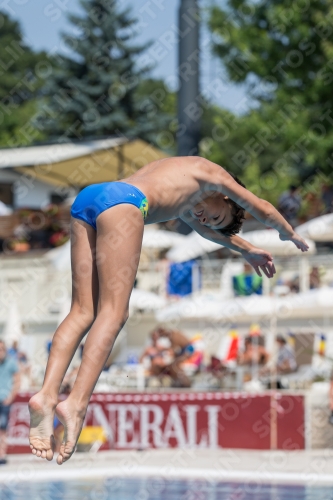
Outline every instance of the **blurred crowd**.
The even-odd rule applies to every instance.
[[[252,325],[249,334],[242,339],[234,329],[229,334],[222,339],[219,354],[207,356],[202,336],[198,334],[189,340],[180,330],[170,330],[159,326],[151,332],[149,343],[143,352],[139,361],[144,365],[147,385],[154,387],[162,386],[183,387],[191,387],[197,376],[203,373],[209,374],[220,380],[228,374],[234,374],[238,371],[242,378],[242,383],[251,379],[255,370],[255,376],[262,380],[267,389],[272,383],[272,377],[277,388],[284,388],[279,376],[296,372],[298,367],[292,336],[288,339],[281,335],[276,335],[274,352],[269,352],[265,346],[265,338],[261,333],[258,325]]]
[[[193,387],[193,383],[203,374],[214,377],[221,382],[226,375],[236,375],[242,377],[241,384],[250,380],[254,375],[262,380],[267,389],[270,384],[270,377],[274,375],[278,388],[283,388],[279,381],[279,376],[296,372],[300,365],[312,363],[312,357],[318,349],[321,356],[325,355],[325,336],[322,336],[319,346],[315,347],[315,334],[294,334],[289,332],[287,336],[280,335],[275,336],[275,345],[267,349],[267,337],[258,324],[251,324],[247,334],[240,335],[235,328],[222,336],[216,353],[208,353],[202,334],[198,333],[189,338],[186,334],[178,329],[172,329],[158,325],[149,335],[147,344],[139,356],[128,355],[127,361],[108,360],[103,372],[112,374],[112,369],[117,366],[120,370],[127,364],[144,367],[145,387],[163,387],[186,388]],[[43,370],[32,369],[27,356],[19,347],[18,341],[14,341],[8,345],[0,339],[1,346],[5,356],[14,365],[19,377],[18,390],[27,391],[38,388],[42,381],[43,375]],[[65,376],[60,391],[60,395],[68,395],[73,387],[79,368],[80,362],[73,364]],[[52,345],[51,340],[46,343],[45,355],[48,356]],[[79,346],[79,358],[82,359],[84,343]]]
[[[4,341],[0,339],[0,425],[0,465],[6,464],[7,460],[6,456],[7,452],[7,446],[6,435],[9,419],[11,406],[14,401],[16,396],[21,389],[22,385],[22,380],[27,374],[28,367],[27,364],[27,359],[24,353],[20,352],[16,341],[14,341],[11,347],[7,349],[7,347]]]
[[[244,263],[243,272],[234,276],[233,277],[233,289],[235,297],[244,296],[249,296],[254,294],[259,295],[263,295],[263,287],[262,278],[257,275],[250,264]],[[277,280],[272,292],[276,295],[287,295],[290,293],[300,293],[300,277],[299,272],[293,272],[291,273],[282,273],[280,277]],[[309,290],[319,289],[322,285],[322,278],[325,270],[317,266],[313,266],[309,271]]]
[[[146,348],[140,358],[140,362],[145,366],[147,377],[152,376],[160,378],[167,376],[171,378],[175,387],[191,387],[191,378],[200,370],[204,357],[204,343],[201,335],[196,335],[190,340],[180,330],[171,330],[160,327],[154,329],[150,336],[150,343]]]
[[[280,334],[276,336],[275,348],[270,353],[265,344],[267,340],[261,331],[259,325],[253,324],[249,329],[248,335],[243,336],[238,334],[237,330],[231,330],[228,334],[221,337],[221,342],[216,354],[208,354],[203,336],[199,333],[190,338],[183,332],[178,329],[170,329],[159,325],[150,333],[147,344],[139,357],[129,353],[127,362],[109,361],[104,368],[104,373],[116,377],[121,377],[122,369],[126,370],[126,366],[142,366],[144,371],[145,387],[156,388],[188,388],[193,387],[203,374],[208,376],[207,389],[209,389],[213,377],[220,384],[227,375],[242,376],[241,385],[250,380],[255,370],[255,376],[261,379],[268,389],[274,374],[277,388],[283,388],[278,376],[296,372],[298,367],[298,361],[304,365],[304,360],[297,360],[295,349],[295,337],[291,334],[286,338]],[[61,387],[61,394],[66,395],[70,393],[76,378],[79,368],[79,364],[75,364],[66,374]],[[80,358],[82,358],[84,343],[79,348]],[[47,347],[48,353],[53,342],[49,341]],[[309,357],[305,361],[312,362]],[[309,352],[314,350],[312,345]],[[111,389],[106,386],[103,390]],[[313,345],[313,336],[311,340]]]
[[[274,337],[268,349],[269,336],[267,332],[263,332],[258,324],[251,324],[247,335],[240,335],[235,328],[223,335],[216,353],[207,352],[203,336],[199,332],[190,338],[184,332],[159,325],[150,333],[147,345],[137,359],[127,359],[127,364],[141,366],[144,371],[144,387],[153,388],[178,388],[244,390],[247,384],[256,383],[255,390],[263,390],[272,388],[281,389],[289,389],[286,377],[292,375],[301,376],[300,370],[304,365],[311,367],[313,356],[318,355],[325,359],[325,335],[321,335],[319,344],[315,342],[315,333],[290,333],[286,336],[279,334]],[[36,379],[33,380],[30,364],[25,353],[20,350],[18,342],[14,341],[8,346],[0,339],[0,463],[6,463],[6,430],[8,425],[10,408],[18,392],[36,390]],[[75,364],[67,373],[62,383],[59,398],[64,399],[70,393],[80,366]],[[56,444],[60,447],[63,431],[61,423],[56,419],[54,423]],[[126,364],[115,361],[106,364],[104,371],[112,376],[112,368],[117,364],[119,370],[125,370]],[[45,354],[49,354],[52,344],[51,339],[46,345]],[[81,358],[84,348],[83,342],[78,350]],[[107,392],[114,389],[109,386],[104,388]],[[330,388],[333,396],[333,381]],[[95,391],[100,392],[98,385]],[[234,383],[229,384],[232,378]]]

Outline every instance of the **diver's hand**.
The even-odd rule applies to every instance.
[[[258,275],[262,277],[261,270],[268,278],[272,278],[276,272],[271,253],[261,249],[254,247],[250,250],[244,250],[241,252],[243,256],[246,260],[255,270]]]
[[[287,235],[282,233],[281,232],[279,236],[280,240],[285,241],[292,241],[298,249],[299,249],[303,252],[307,251],[309,248],[308,244],[306,243],[304,239],[295,232],[293,230],[292,234]]]

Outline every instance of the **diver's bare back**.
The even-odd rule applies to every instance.
[[[164,221],[176,218],[187,212],[200,199],[210,183],[217,182],[218,173],[222,173],[221,167],[200,157],[174,157],[155,161],[145,166],[129,177],[122,181],[133,185],[140,189],[148,199],[149,207],[148,215],[145,222],[147,224]]]

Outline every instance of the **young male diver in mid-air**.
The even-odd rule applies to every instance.
[[[57,461],[60,465],[70,458],[76,446],[91,395],[117,336],[127,319],[129,300],[136,274],[140,255],[144,225],[180,218],[201,235],[210,240],[237,251],[251,264],[260,276],[262,271],[269,279],[274,275],[275,270],[271,254],[246,242],[236,234],[241,228],[245,209],[258,220],[278,231],[282,240],[290,240],[303,252],[308,249],[307,244],[269,202],[259,198],[245,188],[240,181],[216,164],[199,157],[175,157],[152,162],[124,180],[91,185],[81,191],[74,202],[71,212],[72,303],[70,312],[57,329],[53,340],[42,389],[28,402],[31,417],[30,444],[33,455],[51,460],[54,452],[53,422],[55,413],[65,427],[64,438]],[[77,348],[88,331],[80,368],[71,393],[65,401],[58,403],[58,394],[63,378]]]

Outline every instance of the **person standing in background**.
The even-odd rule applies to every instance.
[[[268,364],[270,356],[263,344],[262,346],[259,339],[253,336],[247,336],[244,340],[244,351],[238,354],[237,360],[237,364],[241,366],[244,365],[250,366],[254,365],[258,365],[262,367]]]
[[[12,343],[12,346],[7,349],[7,355],[11,357],[16,361],[18,361],[19,351],[18,344],[18,340],[14,339]]]
[[[324,205],[324,213],[326,214],[333,213],[333,187],[327,184],[323,184],[321,188],[321,198]]]
[[[298,192],[298,188],[294,185],[290,185],[289,190],[283,193],[280,197],[278,203],[278,209],[281,214],[289,223],[293,228],[298,224],[297,218],[299,211],[301,207],[301,198]]]
[[[294,372],[297,368],[297,364],[294,350],[292,348],[287,342],[287,340],[281,335],[276,335],[276,341],[278,345],[276,366],[276,370],[278,374],[288,374]]]
[[[239,274],[240,275],[233,276],[233,289],[236,296],[249,296],[253,294],[262,295],[262,278],[257,275],[257,274],[253,272],[253,268],[245,262],[244,266],[243,273]]]
[[[330,376],[330,380],[329,397],[329,406],[330,412],[329,419],[329,423],[333,425],[333,371],[332,369]]]
[[[10,408],[19,390],[20,381],[18,364],[12,357],[8,356],[6,346],[3,340],[0,340],[0,382],[1,380],[0,389],[0,466],[7,463],[6,455],[7,451],[7,446],[6,437],[10,411]]]

